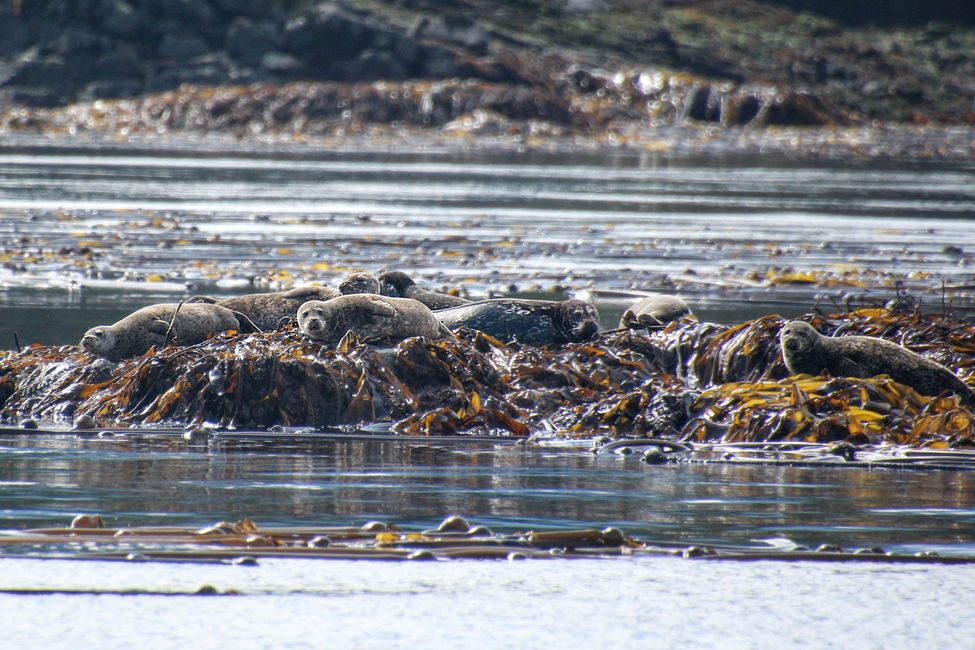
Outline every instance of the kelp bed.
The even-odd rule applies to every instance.
[[[975,444],[973,413],[950,394],[928,398],[883,376],[866,379],[799,376],[790,379],[781,358],[777,335],[785,320],[773,314],[732,327],[686,320],[656,331],[609,331],[586,343],[539,348],[502,343],[476,331],[461,331],[456,341],[411,338],[391,348],[377,348],[348,337],[335,349],[327,349],[291,330],[245,335],[229,332],[197,345],[150,350],[144,356],[117,364],[91,359],[75,346],[37,347],[0,357],[0,420],[29,427],[44,421],[80,429],[189,427],[228,430],[354,430],[384,422],[394,434],[409,436],[508,435],[547,445],[579,445],[576,441],[608,436],[611,440],[656,438],[690,447],[719,444],[792,443],[796,446],[847,443],[854,451],[838,447],[841,456],[852,457],[861,446],[902,446],[955,453],[959,459]],[[896,341],[943,364],[969,380],[975,372],[975,326],[944,314],[924,314],[907,305],[804,317],[823,333],[866,334]]]
[[[359,526],[259,526],[249,519],[217,523],[201,528],[162,526],[106,528],[100,515],[78,515],[69,527],[0,531],[0,559],[15,557],[141,562],[213,563],[254,566],[264,559],[327,559],[404,561],[476,559],[485,560],[634,558],[639,557],[677,557],[686,559],[748,561],[754,560],[839,562],[848,561],[936,564],[975,564],[975,557],[959,555],[942,556],[932,551],[922,551],[913,555],[890,553],[876,546],[848,550],[832,544],[824,544],[815,549],[790,543],[749,546],[707,546],[651,543],[630,536],[616,528],[497,533],[481,525],[473,525],[461,516],[448,516],[436,529],[408,530],[396,525],[375,521]],[[207,585],[195,593],[212,595],[220,592]],[[52,593],[50,589],[17,593]],[[80,593],[113,593],[98,591],[85,591]]]

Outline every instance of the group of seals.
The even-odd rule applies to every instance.
[[[116,361],[143,354],[153,346],[161,347],[171,340],[183,345],[190,345],[204,341],[223,331],[240,329],[241,324],[236,314],[231,310],[218,305],[203,303],[164,303],[141,308],[110,326],[99,326],[89,329],[82,338],[80,344],[83,349],[94,356]]]
[[[884,374],[924,395],[937,396],[946,390],[955,393],[967,404],[975,407],[975,392],[950,370],[934,361],[897,344],[883,339],[865,336],[849,336],[831,337],[820,334],[808,322],[792,320],[781,328],[779,337],[784,362],[789,373],[819,375],[825,371],[834,376],[867,378]]]
[[[389,344],[414,336],[433,338],[453,336],[450,331],[465,328],[477,330],[503,341],[535,346],[589,341],[599,332],[599,314],[591,303],[578,300],[552,301],[505,298],[474,301],[420,289],[406,273],[388,272],[377,278],[367,273],[353,274],[342,283],[340,291],[326,287],[308,286],[284,292],[248,295],[222,300],[195,298],[183,304],[165,303],[142,308],[111,325],[94,327],[86,332],[79,343],[87,353],[113,361],[144,354],[147,350],[173,342],[191,346],[226,330],[274,329],[285,319],[296,317],[300,331],[308,338],[334,346],[350,331],[369,343]],[[975,392],[948,368],[893,342],[866,336],[825,337],[804,321],[787,322],[778,336],[784,363],[789,372],[866,378],[884,374],[928,397],[951,391],[967,404],[975,407]],[[624,312],[620,325],[628,328],[658,327],[691,314],[687,303],[678,297],[656,294],[643,298]]]

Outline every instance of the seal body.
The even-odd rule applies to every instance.
[[[434,312],[442,323],[452,330],[463,327],[479,330],[493,337],[506,342],[517,342],[530,345],[542,345],[584,341],[593,338],[599,330],[599,317],[594,305],[578,300],[554,301],[515,299],[490,299]]]
[[[173,329],[169,339],[185,346],[201,342],[222,331],[239,329],[240,324],[234,312],[222,306],[204,303],[164,303],[141,308],[110,326],[99,326],[88,330],[79,343],[83,349],[93,355],[115,361],[141,355],[154,346],[165,345],[167,330],[173,320]]]
[[[335,288],[317,286],[305,286],[282,292],[251,294],[220,300],[216,304],[244,315],[255,325],[264,331],[277,329],[286,318],[294,318],[300,306],[309,300],[328,300],[341,295]]]
[[[380,294],[380,281],[373,275],[366,272],[357,272],[348,275],[338,286],[339,292],[343,295],[366,294]]]
[[[414,336],[439,337],[443,332],[442,326],[429,308],[415,300],[400,298],[393,298],[372,294],[345,295],[326,301],[310,301],[302,304],[297,313],[299,327],[305,336],[335,346],[349,330],[369,342],[392,343]]]
[[[868,336],[850,336],[830,337],[821,334],[805,321],[793,321],[786,324],[780,332],[780,343],[785,364],[790,373],[822,374],[824,370],[835,376],[866,378],[884,374],[924,395],[935,396],[947,390],[957,394],[969,405],[975,405],[975,393],[949,369],[930,359],[892,342]]]
[[[633,329],[664,326],[668,323],[690,315],[691,311],[687,303],[679,297],[665,294],[653,294],[643,298],[627,309],[623,314],[620,321],[619,327]]]
[[[380,292],[384,296],[410,298],[416,300],[424,304],[432,310],[447,309],[453,307],[470,303],[472,301],[459,297],[426,290],[417,285],[413,279],[402,271],[385,272],[379,276]]]

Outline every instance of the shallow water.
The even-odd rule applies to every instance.
[[[311,280],[333,283],[351,269],[403,268],[432,286],[463,286],[474,297],[515,290],[551,295],[634,289],[680,291],[703,319],[732,323],[773,310],[788,316],[853,298],[888,299],[901,279],[935,309],[944,297],[963,315],[975,305],[971,264],[975,262],[975,166],[970,163],[814,162],[764,157],[662,157],[657,155],[263,152],[151,152],[129,148],[71,149],[43,148],[0,149],[0,235],[6,241],[0,279],[0,347],[11,348],[15,331],[21,342],[65,343],[144,304],[202,293],[244,292]],[[14,647],[76,647],[82,639],[103,647],[227,647],[402,647],[447,640],[464,647],[506,640],[519,647],[555,643],[563,647],[966,647],[975,629],[965,607],[974,575],[971,567],[696,562],[676,559],[410,563],[269,560],[247,567],[61,561],[0,558],[0,589],[195,591],[203,583],[241,592],[241,597],[0,594],[4,639]],[[350,441],[306,443],[215,442],[191,445],[177,437],[127,435],[104,438],[11,435],[0,437],[0,528],[66,524],[78,512],[100,513],[109,525],[200,524],[250,517],[260,524],[355,525],[374,519],[426,528],[455,513],[502,531],[614,525],[653,542],[760,545],[779,537],[801,544],[877,545],[902,553],[975,554],[975,492],[969,472],[686,464],[647,466],[629,458],[468,443]],[[786,271],[869,272],[867,286],[791,283],[769,288],[759,280]],[[612,327],[627,298],[598,294],[605,327]]]

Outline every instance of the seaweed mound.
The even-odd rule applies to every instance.
[[[75,346],[37,347],[0,358],[0,418],[9,423],[27,418],[57,422],[85,421],[102,426],[210,426],[228,429],[262,430],[277,426],[322,428],[383,422],[402,435],[502,434],[524,436],[539,432],[564,438],[617,437],[658,437],[690,442],[847,441],[857,444],[903,444],[917,446],[975,446],[974,414],[954,395],[924,396],[884,376],[866,378],[787,376],[777,338],[784,320],[772,315],[730,327],[687,320],[656,331],[606,332],[591,342],[554,347],[509,346],[476,331],[461,331],[456,342],[411,338],[392,348],[374,348],[348,336],[333,350],[303,339],[295,330],[245,335],[229,332],[192,347],[170,346],[118,364],[93,360]],[[823,333],[872,335],[896,341],[951,368],[967,381],[975,374],[975,327],[946,315],[925,315],[915,310],[872,308],[828,316],[806,316]]]

